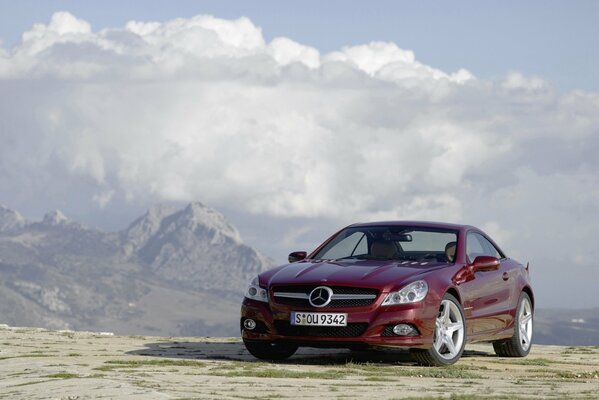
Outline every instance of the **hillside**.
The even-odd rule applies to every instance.
[[[273,266],[272,261],[244,243],[238,231],[218,212],[200,203],[192,203],[182,209],[156,205],[121,232],[106,232],[88,228],[57,211],[49,213],[40,221],[28,221],[16,211],[0,206],[0,323],[45,327],[58,329],[103,330],[108,327],[112,332],[165,335],[235,335],[238,331],[239,304],[247,282],[260,272]]]
[[[405,353],[397,351],[373,352],[351,352],[343,350],[302,349],[285,363],[275,364],[258,361],[249,356],[238,339],[125,336],[114,336],[104,333],[58,331],[0,326],[0,398],[21,399],[87,399],[91,398],[140,399],[194,398],[201,399],[296,399],[347,398],[362,399],[441,398],[464,399],[525,399],[554,398],[583,399],[596,398],[599,391],[599,347],[534,346],[529,357],[522,359],[499,358],[494,355],[490,345],[468,345],[465,355],[456,365],[446,368],[418,367]]]
[[[583,309],[548,309],[540,308],[535,315],[535,333],[534,342],[541,344],[555,344],[571,346],[573,345],[594,346],[599,346],[599,308]]]

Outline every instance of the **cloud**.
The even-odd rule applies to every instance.
[[[325,59],[331,61],[337,61],[350,64],[365,72],[369,75],[384,80],[395,82],[407,79],[412,79],[435,80],[446,79],[453,82],[462,83],[475,77],[469,71],[462,69],[452,74],[447,74],[442,71],[420,63],[415,60],[415,56],[413,52],[409,50],[403,50],[393,43],[383,42],[373,42],[367,45],[360,45],[351,47],[347,47],[338,52],[334,52],[327,55]]]
[[[418,61],[414,52],[383,41],[343,48],[327,54],[282,36],[266,43],[260,29],[247,18],[227,20],[204,16],[160,22],[131,21],[123,27],[93,31],[87,22],[61,11],[46,25],[36,24],[13,49],[0,48],[0,83],[1,165],[0,190],[4,194],[19,188],[34,197],[52,188],[36,186],[33,175],[72,183],[72,191],[85,182],[91,206],[108,207],[120,197],[132,202],[201,200],[216,207],[272,217],[329,218],[344,220],[415,218],[468,222],[488,227],[524,256],[528,245],[539,250],[552,237],[553,224],[570,227],[574,218],[578,230],[593,233],[598,219],[599,153],[599,94],[580,91],[560,93],[549,82],[514,71],[497,80],[481,80],[465,69],[447,72]],[[593,248],[592,240],[581,234],[576,246]]]
[[[104,192],[95,194],[93,195],[92,200],[98,204],[100,208],[104,208],[112,199],[114,195],[115,191],[113,190],[109,190]]]
[[[268,44],[267,52],[271,55],[278,65],[282,66],[286,66],[293,63],[300,63],[310,68],[314,69],[320,67],[320,54],[318,50],[311,47],[302,45],[290,39],[282,37],[277,37]]]

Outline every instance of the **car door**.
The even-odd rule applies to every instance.
[[[478,271],[474,273],[473,279],[463,284],[462,291],[464,299],[464,309],[468,322],[468,334],[472,336],[483,335],[504,329],[510,321],[511,317],[509,313],[510,287],[509,265],[493,244],[480,233],[475,231],[467,232],[466,245],[467,263],[472,264],[477,256],[483,255],[496,257],[500,259],[499,269],[487,271]]]

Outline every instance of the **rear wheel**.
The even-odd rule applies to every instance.
[[[249,353],[253,355],[254,357],[265,360],[283,360],[289,358],[297,351],[298,346],[287,343],[260,341],[250,341],[244,339],[244,344]]]
[[[461,356],[463,352],[465,344],[465,320],[463,310],[458,300],[450,294],[445,294],[440,306],[439,312],[435,324],[435,329],[433,337],[433,345],[431,349],[411,349],[411,353],[415,360],[421,365],[436,366],[442,366],[454,364]]]
[[[524,357],[529,354],[532,345],[533,325],[533,310],[530,298],[527,293],[522,292],[520,296],[516,313],[516,318],[513,335],[510,339],[493,342],[493,346],[496,354],[502,357]]]

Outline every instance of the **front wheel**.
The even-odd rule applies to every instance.
[[[528,355],[530,351],[532,343],[533,327],[533,310],[530,298],[527,293],[522,292],[520,296],[516,312],[516,317],[513,336],[510,339],[492,342],[496,354],[501,357],[524,357]]]
[[[433,337],[433,347],[430,349],[411,349],[411,353],[415,360],[421,365],[434,366],[444,366],[453,364],[458,361],[462,354],[465,346],[465,320],[463,310],[458,300],[450,294],[445,294],[441,303],[438,315],[435,322],[435,329]]]
[[[250,341],[244,339],[243,341],[246,348],[250,354],[259,359],[268,360],[284,360],[292,356],[297,350],[298,346],[287,343],[272,342],[264,341]]]

